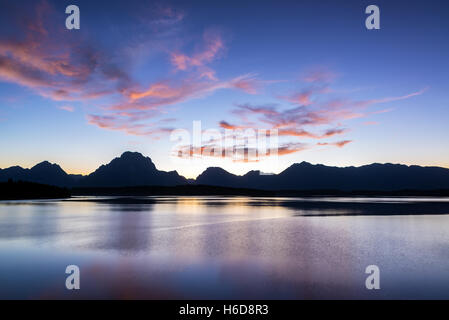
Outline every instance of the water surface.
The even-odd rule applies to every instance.
[[[415,298],[449,298],[449,200],[445,198],[292,198],[200,197],[164,197],[116,198],[79,197],[71,200],[0,201],[0,298],[92,298],[281,299],[358,298],[362,299]],[[65,290],[66,265],[79,265],[81,272],[81,289],[76,291]],[[381,290],[367,290],[365,286],[365,267],[373,264],[379,266],[381,273]]]

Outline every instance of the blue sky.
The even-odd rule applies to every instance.
[[[449,167],[448,121],[449,117],[449,61],[449,4],[445,1],[247,1],[240,2],[224,1],[2,1],[0,15],[0,168],[18,165],[29,167],[43,160],[59,163],[67,172],[87,174],[127,150],[138,151],[152,158],[159,170],[175,170],[188,177],[195,177],[211,164],[240,175],[255,168],[267,172],[279,172],[293,163],[304,161],[340,166],[385,162]],[[201,121],[202,129],[216,129],[223,133],[225,128],[244,129],[277,129],[279,133],[279,156],[274,159],[269,156],[247,162],[225,157],[207,157],[193,150],[194,160],[172,157],[175,144],[169,136],[176,129],[184,129],[192,133],[192,121]],[[365,7],[370,4],[378,4],[381,14],[381,30],[365,29]],[[65,6],[77,4],[81,12],[81,30],[65,29]],[[182,150],[191,150],[187,144]]]

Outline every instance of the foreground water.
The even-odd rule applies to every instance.
[[[0,201],[0,298],[95,298],[286,299],[359,298],[363,299],[414,298],[449,298],[449,214],[449,200],[445,198],[422,199],[402,198],[315,198],[311,199],[190,197],[155,197],[128,199],[97,198],[92,197],[57,201]],[[68,291],[65,287],[65,270],[67,265],[78,265],[81,272],[81,290]],[[365,286],[365,267],[376,264],[380,269],[380,290],[367,290]]]

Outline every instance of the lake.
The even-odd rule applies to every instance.
[[[449,299],[449,198],[257,198],[235,197],[176,197],[109,198],[105,197],[76,197],[68,200],[0,201],[0,299],[92,298],[137,299],[356,299],[426,298]],[[369,290],[365,288],[366,268],[371,264],[380,268],[380,290]],[[67,290],[65,285],[67,265],[80,266],[80,290]]]

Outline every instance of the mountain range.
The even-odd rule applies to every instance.
[[[194,180],[187,179],[174,171],[167,172],[158,170],[150,158],[136,152],[125,152],[119,157],[112,160],[109,164],[103,165],[87,176],[67,174],[59,165],[44,161],[29,169],[25,169],[18,166],[0,170],[0,181],[17,180],[67,187],[116,187],[139,186],[172,186],[192,184],[237,188],[268,190],[374,190],[385,191],[410,189],[421,190],[449,189],[449,169],[438,167],[409,166],[397,164],[373,164],[357,167],[334,167],[304,162],[294,164],[278,174],[268,175],[261,175],[259,171],[251,171],[241,176],[235,175],[217,167],[209,167]]]

